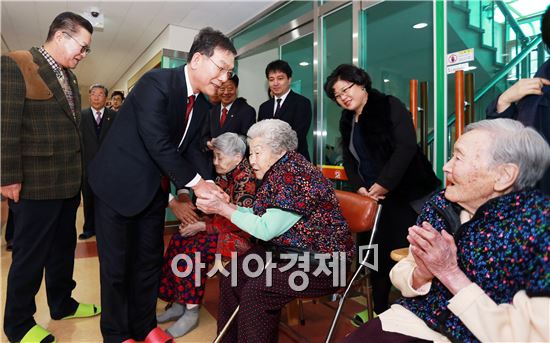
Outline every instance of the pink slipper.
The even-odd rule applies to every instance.
[[[151,330],[147,336],[144,341],[144,343],[174,343],[173,337],[168,334],[160,328],[158,327],[157,327],[152,330]]]

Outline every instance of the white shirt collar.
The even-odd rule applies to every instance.
[[[187,93],[187,97],[190,97],[191,95],[195,95],[195,99],[197,97],[199,93],[193,93],[193,88],[190,82],[189,76],[189,72],[188,65],[185,65],[184,68],[185,77],[186,81]]]
[[[281,107],[283,102],[284,103],[285,100],[289,93],[290,93],[291,89],[289,87],[289,89],[286,93],[279,97],[275,97],[275,103],[278,98],[282,99],[281,102]]]
[[[220,114],[221,112],[222,111],[224,107],[228,109],[227,110],[229,113],[231,106],[232,106],[234,102],[226,106],[224,106],[224,105],[220,103]]]
[[[99,112],[101,113],[101,116],[102,118],[105,110],[105,107],[104,107],[99,110],[97,110],[92,107],[91,108],[91,109],[95,118],[96,115],[98,111]]]

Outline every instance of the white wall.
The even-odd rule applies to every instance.
[[[279,52],[277,47],[239,60],[238,65],[239,87],[239,96],[246,98],[248,103],[258,111],[260,105],[268,99],[267,91],[268,87],[267,81],[265,75],[265,68],[268,63],[279,58]]]
[[[198,31],[174,25],[168,25],[163,31],[137,59],[116,83],[112,90],[123,90],[127,95],[128,93],[127,84],[129,79],[157,54],[163,48],[181,51],[188,52],[192,44],[194,38]]]

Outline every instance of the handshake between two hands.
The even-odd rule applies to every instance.
[[[228,204],[230,199],[228,195],[219,187],[215,184],[211,182],[206,182],[202,180],[193,188],[194,192],[197,197],[197,202],[196,202],[198,209],[205,213],[209,214],[220,213],[224,206]]]
[[[213,183],[202,180],[193,187],[194,192],[197,197],[197,207],[192,202],[191,198],[186,194],[179,194],[177,199],[173,199],[169,204],[169,206],[176,217],[180,221],[182,226],[184,227],[188,225],[197,223],[200,219],[196,211],[197,208],[203,212],[208,214],[219,213],[223,207],[223,205],[227,205],[229,201],[229,196]]]

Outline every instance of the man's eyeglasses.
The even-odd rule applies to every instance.
[[[63,33],[68,36],[76,42],[81,48],[80,53],[83,54],[85,53],[86,55],[90,54],[91,50],[91,49],[88,45],[84,44],[81,43],[70,34],[67,32],[63,31],[62,33]]]
[[[350,83],[350,84],[342,89],[341,90],[339,94],[334,94],[334,96],[336,100],[341,99],[342,95],[348,95],[349,91],[351,88],[351,87],[355,85],[354,83]]]
[[[218,69],[220,73],[225,71],[227,74],[228,79],[230,79],[233,75],[233,71],[219,66],[216,62],[213,61],[211,57],[209,57],[209,59]]]

